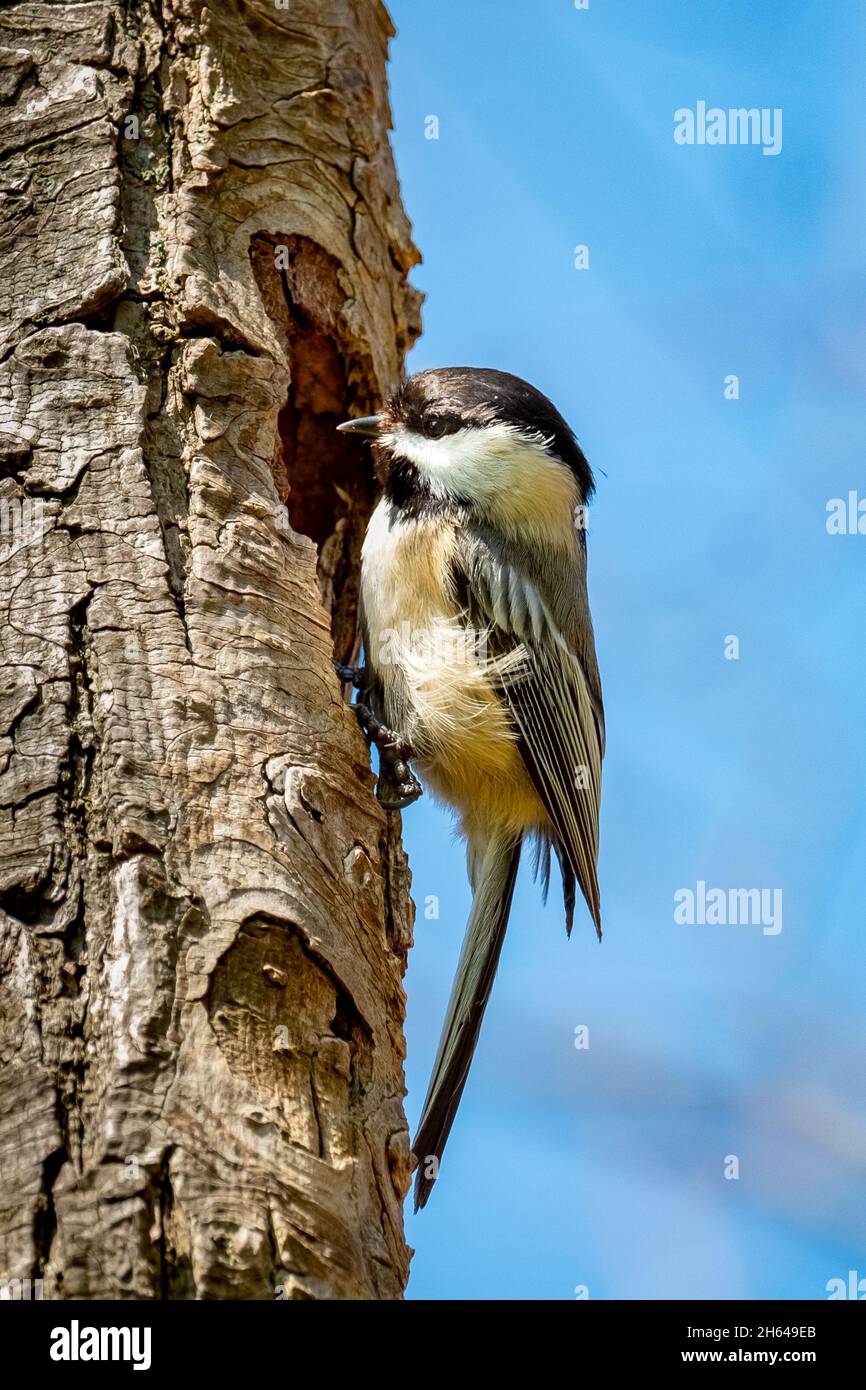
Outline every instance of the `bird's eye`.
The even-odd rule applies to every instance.
[[[449,433],[455,432],[459,426],[459,421],[456,416],[440,413],[432,413],[424,418],[423,427],[425,436],[432,439],[437,439]]]

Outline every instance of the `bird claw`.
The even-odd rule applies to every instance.
[[[362,688],[365,678],[365,668],[361,667],[356,667],[334,660],[333,665],[336,673],[340,681],[350,683],[354,688],[358,689]]]
[[[380,722],[369,708],[359,701],[353,707],[359,724],[367,740],[378,748],[380,756],[380,765],[376,796],[383,808],[390,811],[403,810],[423,795],[423,788],[408,766],[408,760],[414,755],[410,742]]]
[[[401,811],[416,801],[424,793],[420,783],[407,768],[404,775],[394,783],[384,775],[381,768],[377,789],[377,798],[384,809],[388,811]],[[405,767],[405,764],[398,763],[394,768]],[[387,783],[388,791],[384,790]]]

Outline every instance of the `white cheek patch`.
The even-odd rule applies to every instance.
[[[460,491],[458,480],[466,477],[468,471],[475,468],[482,446],[480,438],[484,432],[476,428],[464,427],[452,434],[436,439],[431,439],[398,425],[392,430],[381,435],[380,442],[388,449],[411,462],[435,492]]]
[[[411,462],[436,497],[460,497],[505,522],[530,526],[544,514],[549,517],[563,515],[569,525],[578,487],[570,469],[551,454],[552,440],[540,433],[529,434],[505,423],[482,427],[467,426],[438,439],[431,439],[398,425],[380,436],[381,445]]]
[[[433,440],[400,426],[381,436],[381,442],[410,461],[433,490],[465,495],[473,500],[480,500],[505,488],[515,473],[524,471],[534,462],[547,468],[560,466],[551,458],[544,435],[526,435],[510,425],[500,424],[487,427],[463,427],[454,433]]]

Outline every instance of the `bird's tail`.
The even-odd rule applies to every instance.
[[[438,1174],[439,1164],[464,1088],[499,959],[509,915],[521,849],[521,838],[496,832],[482,845],[470,846],[474,896],[449,1005],[413,1151],[418,1159],[414,1198],[416,1211],[425,1205]]]

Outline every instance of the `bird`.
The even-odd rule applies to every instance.
[[[593,472],[571,428],[546,395],[511,373],[488,368],[452,367],[424,370],[403,380],[380,414],[344,421],[338,429],[370,442],[381,495],[367,526],[361,557],[359,618],[364,656],[363,668],[337,668],[359,688],[355,708],[362,728],[381,753],[377,795],[387,810],[403,809],[426,789],[455,812],[466,844],[472,906],[415,1143],[415,1211],[425,1205],[439,1174],[442,1155],[462,1095],[503,945],[522,848],[530,843],[546,901],[553,853],[560,866],[567,934],[571,934],[578,886],[600,940],[602,924],[597,870],[602,761],[605,747],[604,709],[587,588],[586,510],[595,488]]]

